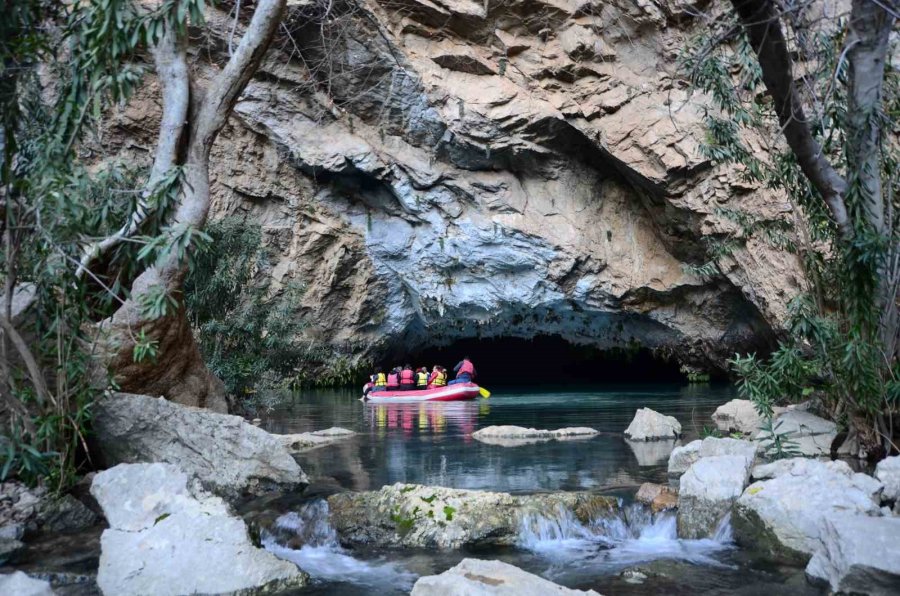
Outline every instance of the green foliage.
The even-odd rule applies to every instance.
[[[207,232],[212,250],[199,251],[191,261],[191,268],[185,284],[185,302],[189,318],[208,366],[224,382],[229,393],[240,398],[244,407],[252,411],[268,408],[290,388],[308,385],[322,386],[347,384],[359,378],[360,366],[348,356],[340,354],[329,348],[312,346],[300,337],[308,325],[302,314],[301,301],[305,289],[302,284],[289,283],[277,291],[272,290],[268,273],[272,256],[262,243],[261,227],[236,218],[226,218],[208,225]]]
[[[897,332],[880,326],[886,303],[879,295],[882,277],[896,268],[898,216],[897,194],[895,190],[887,235],[875,233],[865,215],[865,195],[851,147],[847,61],[841,58],[847,33],[843,25],[803,32],[803,92],[816,108],[807,112],[812,129],[826,156],[850,184],[845,199],[853,226],[851,238],[841,238],[821,197],[801,172],[795,156],[783,142],[770,98],[766,95],[757,59],[733,14],[715,19],[686,47],[680,63],[693,88],[710,96],[713,104],[705,110],[707,134],[702,151],[715,164],[732,164],[746,182],[792,202],[796,220],[755,218],[746,212],[729,206],[716,212],[736,224],[734,232],[712,240],[707,247],[708,261],[690,268],[690,272],[705,278],[721,275],[717,263],[752,236],[799,257],[809,282],[806,291],[790,304],[789,334],[766,361],[752,355],[737,355],[732,362],[742,397],[751,399],[767,424],[777,454],[792,453],[789,445],[777,437],[772,421],[774,405],[806,399],[815,389],[824,411],[843,424],[865,422],[870,443],[891,442],[878,420],[896,410],[897,358],[883,338]],[[895,68],[887,68],[882,112],[870,115],[879,118],[900,114],[900,78]],[[898,181],[898,143],[883,139],[880,172],[865,172],[895,186]]]
[[[0,147],[0,188],[3,241],[1,274],[5,287],[36,287],[36,301],[17,331],[28,336],[29,353],[43,372],[33,379],[5,336],[0,340],[3,364],[0,409],[0,476],[14,475],[30,483],[45,481],[61,491],[75,480],[80,465],[86,461],[85,438],[98,388],[92,382],[93,323],[113,312],[126,297],[129,284],[145,265],[137,257],[145,243],[153,248],[153,256],[184,253],[203,239],[195,230],[165,230],[164,225],[181,187],[181,172],[171,171],[156,188],[146,188],[145,172],[120,166],[100,155],[90,166],[79,158],[91,145],[92,133],[99,130],[101,114],[113,104],[125,101],[141,81],[146,47],[160,38],[166,26],[184,30],[190,21],[202,23],[203,0],[167,0],[148,10],[129,0],[87,0],[80,2],[23,1],[8,3],[0,27]],[[86,246],[119,230],[140,207],[150,212],[140,232],[144,237],[120,245],[83,277],[76,274]],[[153,358],[157,347],[136,329],[139,340],[134,352],[135,359]],[[173,304],[169,297],[156,296],[141,306],[161,315]],[[39,79],[38,66],[55,84],[51,90]]]

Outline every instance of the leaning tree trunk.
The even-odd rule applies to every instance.
[[[170,27],[154,50],[154,59],[162,88],[163,112],[159,138],[150,184],[177,165],[183,167],[184,179],[172,225],[173,229],[188,227],[201,230],[206,222],[210,206],[209,185],[209,160],[211,147],[232,111],[238,97],[256,71],[281,20],[286,0],[260,0],[243,38],[226,65],[206,90],[192,89],[187,61],[186,33],[180,33]],[[109,370],[115,382],[122,390],[163,396],[176,402],[223,411],[227,408],[223,385],[206,367],[193,336],[184,308],[183,284],[187,269],[187,260],[174,255],[142,272],[133,283],[130,297],[111,318],[101,323],[101,344]],[[142,297],[163,290],[173,298],[178,307],[155,319],[148,317],[140,306]],[[88,263],[110,247],[122,241],[141,225],[133,219],[130,224],[86,253]],[[143,341],[156,342],[157,355],[154,359],[135,362],[134,351],[140,333]],[[179,147],[186,146],[182,163],[178,163]]]

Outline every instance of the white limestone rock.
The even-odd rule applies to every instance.
[[[733,504],[740,496],[748,482],[752,460],[743,455],[717,455],[701,458],[689,467],[686,473],[681,476],[678,498],[678,533],[680,537],[693,539],[711,537],[725,517],[730,513]]]
[[[668,462],[668,476],[679,476],[686,472],[694,462],[698,460],[700,456],[701,440],[695,440],[683,446],[675,447],[670,454]]]
[[[282,439],[248,423],[241,417],[212,412],[142,395],[118,393],[97,402],[94,407],[93,430],[106,464],[160,462],[169,463],[201,481],[206,489],[228,499],[237,499],[247,494],[256,495],[275,490],[292,490],[309,482]]]
[[[806,568],[806,575],[812,579],[827,582],[831,590],[836,593],[886,596],[900,594],[900,517],[875,517],[847,514],[836,514],[823,519],[819,537],[822,545],[815,553]]]
[[[356,435],[354,431],[338,427],[332,427],[322,430],[302,433],[298,433],[282,435],[272,435],[277,439],[290,451],[296,453],[335,443],[352,437]]]
[[[22,571],[16,571],[10,574],[0,574],[0,594],[12,596],[53,596],[55,592],[53,591],[49,582],[30,577]]]
[[[712,415],[712,419],[721,432],[739,432],[745,434],[756,434],[760,429],[762,418],[758,413],[750,400],[740,399],[734,399],[718,407]]]
[[[566,588],[550,581],[522,570],[512,565],[498,561],[491,561],[467,558],[454,567],[438,575],[421,577],[414,586],[409,596],[601,596],[592,590],[585,591]]]
[[[777,417],[773,425],[775,433],[784,436],[794,442],[794,448],[802,455],[812,457],[830,455],[831,446],[837,435],[837,428],[836,424],[796,407],[787,411]],[[765,450],[771,446],[771,440],[767,439],[764,432],[759,432],[755,438]]]
[[[821,543],[820,534],[822,520],[842,512],[876,516],[881,514],[880,503],[881,483],[867,475],[853,472],[844,461],[823,462],[805,458],[793,458],[755,467],[752,471],[753,478],[758,480],[746,488],[735,504],[732,520],[736,540],[744,546],[749,547],[774,560],[805,564]]]
[[[97,579],[101,591],[107,596],[205,594],[238,593],[250,595],[304,586],[309,576],[295,566],[252,544],[245,523],[233,515],[224,501],[207,493],[189,480],[186,474],[171,464],[122,464],[97,474],[90,490],[102,508],[110,526],[101,536],[101,555]]]
[[[632,441],[647,441],[673,439],[680,437],[682,430],[681,424],[674,417],[661,414],[649,408],[642,408],[637,411],[633,420],[625,431],[625,436]]]
[[[887,500],[896,501],[900,501],[900,456],[893,456],[884,459],[877,464],[875,472],[875,477],[884,485],[883,498]]]
[[[553,440],[566,440],[589,439],[600,433],[596,429],[585,427],[570,427],[553,430],[536,429],[511,425],[495,425],[480,429],[472,433],[472,438],[487,444],[508,447],[524,445]]]

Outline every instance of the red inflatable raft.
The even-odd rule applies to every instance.
[[[388,402],[396,403],[401,402],[436,401],[462,401],[476,399],[480,394],[480,387],[474,382],[455,384],[423,390],[397,391],[372,391],[365,396],[368,401],[381,403]]]

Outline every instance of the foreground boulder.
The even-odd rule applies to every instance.
[[[328,498],[332,522],[343,542],[364,545],[416,547],[454,549],[467,546],[514,545],[524,524],[530,523],[540,516],[561,518],[571,516],[583,523],[615,514],[619,504],[615,498],[583,492],[574,492],[516,496],[504,493],[402,484],[398,483],[378,491],[336,494]]]
[[[827,582],[833,592],[849,594],[890,595],[900,594],[900,517],[872,517],[848,514],[838,514],[824,519],[819,534],[821,545],[810,561],[806,569],[807,576],[811,579]]]
[[[718,429],[723,432],[737,432],[748,435],[752,435],[759,432],[763,419],[757,412],[752,402],[744,399],[734,399],[718,407],[711,416]]]
[[[53,596],[54,592],[51,588],[50,583],[44,580],[35,579],[20,571],[17,571],[11,574],[0,574],[0,594],[12,596]]]
[[[695,539],[713,536],[722,521],[730,513],[734,503],[742,493],[749,480],[752,460],[742,455],[716,455],[701,458],[693,464],[681,478],[678,496],[678,535],[683,538]]]
[[[776,418],[773,426],[776,434],[783,435],[793,443],[792,447],[801,455],[812,457],[830,455],[831,447],[838,433],[836,424],[801,409],[790,409]],[[765,432],[760,432],[755,437],[766,451],[771,447],[772,441],[767,436]]]
[[[673,439],[680,437],[682,430],[681,424],[674,417],[661,414],[649,408],[642,408],[637,411],[633,420],[625,431],[625,436],[632,441],[647,441]]]
[[[576,590],[567,588],[503,562],[472,559],[465,559],[459,564],[439,575],[421,577],[414,586],[410,596],[555,596],[574,596],[578,595],[593,596],[600,596],[597,592]]]
[[[750,485],[736,502],[732,519],[736,540],[743,546],[752,548],[774,560],[792,563],[806,563],[821,543],[820,532],[823,519],[845,513],[881,515],[879,503],[882,484],[868,475],[853,472],[845,462],[839,461],[824,462],[802,458],[795,458],[755,467],[752,472],[753,477],[760,480]]]
[[[652,483],[643,483],[635,495],[635,500],[648,506],[653,513],[657,513],[676,508],[678,503],[678,490],[668,486]]]
[[[472,438],[487,444],[502,446],[517,446],[552,440],[560,440],[583,439],[591,438],[600,433],[596,429],[584,427],[572,427],[553,430],[543,430],[512,425],[500,425],[496,426],[489,426],[472,433]]]
[[[883,498],[888,501],[893,501],[896,505],[900,506],[900,456],[892,456],[881,461],[877,464],[875,472],[875,477],[884,485]]]
[[[285,442],[238,417],[180,405],[166,400],[141,395],[117,393],[100,401],[94,407],[93,427],[97,444],[107,464],[160,462],[172,464],[203,483],[205,488],[227,499],[236,499],[248,494],[257,495],[273,490],[290,490],[307,483],[307,478],[292,456]]]
[[[270,553],[253,545],[244,522],[231,514],[225,502],[189,482],[188,476],[173,465],[157,463],[153,464],[123,464],[97,474],[90,490],[102,508],[110,526],[101,537],[101,553],[97,581],[100,590],[107,596],[202,594],[262,594],[305,585],[308,577],[293,564],[279,559]]]

